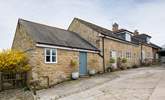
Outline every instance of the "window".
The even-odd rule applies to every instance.
[[[115,58],[116,60],[117,56],[117,52],[113,50],[111,51],[110,52],[110,58]]]
[[[126,52],[126,58],[129,58],[129,52]]]
[[[117,56],[121,58],[122,57],[122,53],[123,52],[119,51],[116,53],[119,55]]]
[[[57,63],[57,50],[55,49],[45,49],[45,63]]]
[[[131,52],[126,52],[126,58],[131,58],[132,56],[131,57]]]
[[[125,34],[125,38],[127,41],[131,41],[131,35],[128,33]]]
[[[147,43],[150,43],[150,38],[148,36],[146,39]]]

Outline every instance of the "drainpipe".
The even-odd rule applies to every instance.
[[[143,51],[142,53],[143,49],[142,44],[141,42],[141,66],[143,62]]]
[[[104,54],[104,37],[102,37],[102,52],[103,64],[103,71],[105,72],[106,71],[105,67],[105,63]]]

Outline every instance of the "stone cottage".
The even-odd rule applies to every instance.
[[[32,78],[36,80],[40,80],[41,86],[45,86],[47,82],[46,77],[48,77],[50,85],[52,85],[65,80],[70,79],[71,73],[75,71],[79,72],[80,76],[87,75],[89,70],[93,70],[93,69],[97,72],[105,72],[109,65],[109,60],[114,57],[116,66],[117,67],[117,57],[123,58],[127,58],[128,62],[127,63],[128,67],[132,67],[134,65],[139,65],[143,63],[146,59],[152,61],[157,58],[157,52],[160,48],[160,47],[150,42],[151,36],[145,34],[141,34],[137,31],[133,32],[125,29],[119,29],[119,25],[116,23],[112,25],[112,30],[108,29],[102,27],[86,21],[81,19],[75,18],[74,19],[67,30],[62,29],[33,22],[21,19],[18,20],[18,22],[13,42],[12,49],[21,50],[29,54],[30,61],[28,62],[32,65],[32,69],[29,73],[29,78]],[[73,61],[77,63],[76,67],[70,66]]]
[[[157,50],[161,47],[155,45],[152,43],[150,41],[151,36],[150,36],[146,34],[139,34],[139,32],[138,31],[132,32],[125,29],[119,29],[119,25],[117,23],[113,24],[112,29],[112,30],[107,29],[89,22],[82,20],[83,19],[74,18],[74,19],[67,30],[75,32],[77,33],[82,37],[98,48],[101,52],[102,57],[101,55],[102,60],[101,62],[104,69],[104,71],[105,71],[109,64],[110,57],[111,58],[115,58],[117,63],[117,58],[119,57],[123,58],[123,57],[128,59],[128,67],[130,67],[134,65],[140,65],[143,61],[144,63],[144,59],[154,59],[153,56],[154,54],[155,56],[157,52],[153,52],[153,50]]]
[[[47,85],[47,79],[45,79],[45,77],[49,77],[49,81],[50,85],[52,85],[62,81],[70,78],[72,72],[77,71],[82,75],[87,75],[89,69],[95,69],[97,73],[99,71],[103,69],[99,67],[99,54],[100,50],[87,41],[81,37],[76,33],[66,30],[41,24],[28,21],[19,18],[13,42],[12,49],[21,50],[29,54],[30,62],[29,60],[30,65],[31,63],[32,69],[29,74],[29,77],[34,79],[35,80],[40,80],[41,84],[39,85],[43,86]],[[74,68],[71,64],[72,61],[76,62],[77,66]]]

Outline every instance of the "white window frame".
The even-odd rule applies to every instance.
[[[57,63],[57,49],[53,48],[45,48],[45,54],[44,55],[45,59],[45,63],[48,64],[53,64]],[[50,50],[50,62],[47,62],[46,59],[47,54],[46,53],[47,50]],[[56,53],[55,58],[56,59],[54,63],[52,60],[52,56],[55,56],[53,55],[52,55],[52,51],[55,50],[55,55]]]
[[[146,40],[149,45],[150,42],[150,38],[148,37],[147,36]]]
[[[131,41],[131,35],[129,33],[125,33],[125,38],[127,41]]]

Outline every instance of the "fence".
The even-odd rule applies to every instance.
[[[27,77],[26,73],[12,73],[0,72],[0,91],[8,89],[19,88],[20,87],[24,87],[26,85],[26,81]]]

